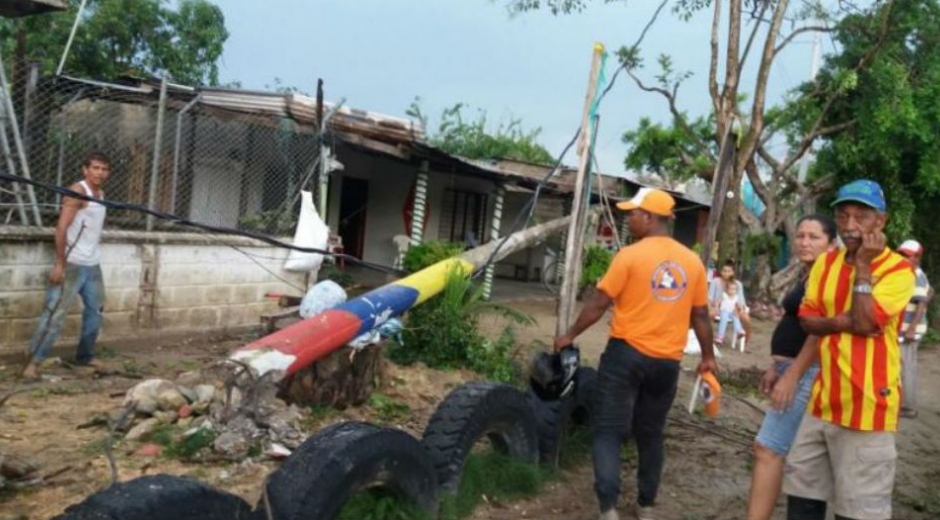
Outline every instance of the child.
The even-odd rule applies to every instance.
[[[733,323],[735,333],[737,338],[744,336],[744,330],[739,315],[745,309],[739,298],[737,284],[727,284],[723,292],[718,307],[720,319],[718,333],[716,340],[716,344],[723,344],[725,332],[729,321]]]

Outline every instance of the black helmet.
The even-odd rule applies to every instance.
[[[572,346],[564,349],[557,353],[550,354],[546,352],[542,352],[536,355],[532,362],[530,372],[530,386],[534,393],[543,401],[551,401],[560,399],[572,394],[575,388],[576,380],[575,376],[578,370],[580,361],[580,350],[576,347]]]

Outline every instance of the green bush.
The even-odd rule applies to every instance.
[[[403,364],[409,364],[420,361],[431,367],[447,369],[468,368],[496,381],[511,382],[515,380],[518,372],[513,363],[515,342],[512,333],[509,329],[495,342],[488,339],[478,331],[479,319],[485,313],[498,313],[517,323],[529,324],[534,322],[531,317],[509,308],[482,300],[482,288],[474,286],[473,282],[455,270],[450,272],[443,292],[409,312],[400,345],[393,345],[388,354],[393,361]]]
[[[585,247],[582,263],[582,269],[580,281],[580,287],[583,288],[590,285],[595,285],[604,275],[607,271],[613,258],[613,253],[601,246],[597,245],[593,245]]]
[[[463,251],[463,247],[461,244],[438,240],[433,240],[410,246],[406,252],[403,259],[403,266],[405,270],[412,273],[420,270],[457,255]]]

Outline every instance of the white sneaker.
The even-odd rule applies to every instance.
[[[612,508],[606,511],[601,512],[598,518],[600,520],[619,520],[619,516],[615,508]]]
[[[654,520],[655,511],[653,506],[645,507],[637,505],[636,508],[636,516],[637,520]]]

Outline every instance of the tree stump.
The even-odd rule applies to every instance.
[[[323,359],[283,380],[280,386],[278,397],[289,403],[304,406],[324,405],[342,409],[363,404],[382,383],[386,368],[381,344],[356,351],[349,347],[344,347],[334,352]]]

